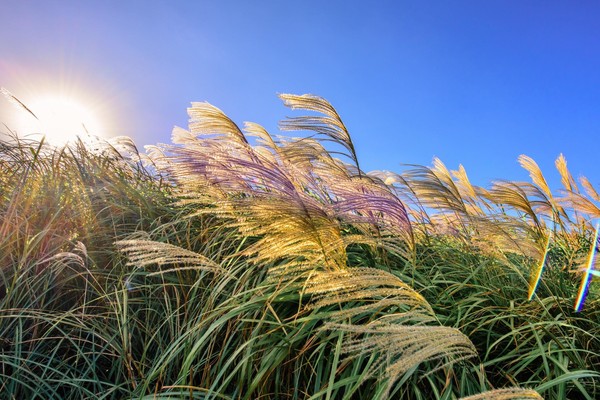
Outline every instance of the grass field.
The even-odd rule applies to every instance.
[[[220,110],[204,102],[191,105],[189,130],[175,129],[170,145],[149,146],[143,153],[125,138],[92,150],[81,142],[59,149],[21,139],[0,142],[0,399],[593,399],[600,398],[600,290],[593,274],[586,299],[579,294],[585,267],[594,264],[594,221],[600,217],[600,195],[587,179],[573,179],[562,156],[555,162],[564,188],[553,193],[534,160],[522,155],[519,161],[532,177],[530,182],[497,181],[485,188],[472,185],[463,167],[451,172],[436,158],[431,166],[414,166],[399,173],[362,171],[352,140],[335,109],[323,99],[313,96],[281,95],[287,107],[305,112],[281,122],[281,131],[298,131],[297,136],[271,136],[261,126],[249,123],[241,129]]]

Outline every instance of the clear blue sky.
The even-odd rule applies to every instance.
[[[552,163],[562,151],[574,175],[585,174],[599,187],[598,144],[600,125],[600,1],[215,1],[1,0],[0,5],[0,84],[21,98],[43,86],[75,88],[91,95],[117,118],[112,134],[132,136],[139,145],[169,142],[173,125],[187,126],[186,109],[191,101],[207,101],[219,107],[239,123],[248,120],[260,123],[275,134],[277,121],[292,112],[281,105],[276,93],[313,93],[327,98],[337,108],[353,136],[364,169],[400,170],[400,163],[429,164],[435,155],[453,170],[462,162],[474,183],[485,185],[494,178],[527,179],[516,160],[520,153],[535,158],[555,188],[559,182]],[[0,118],[11,106],[0,98]]]

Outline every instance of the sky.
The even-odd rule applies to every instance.
[[[494,179],[528,180],[527,174],[516,162],[520,153],[533,157],[544,171],[552,188],[559,189],[560,181],[553,162],[563,152],[574,176],[586,175],[595,186],[600,186],[600,171],[597,165],[600,123],[600,3],[595,1],[322,1],[222,1],[4,0],[0,2],[0,84],[28,105],[44,93],[64,92],[82,100],[100,116],[105,136],[130,135],[139,146],[169,142],[173,126],[187,127],[187,109],[192,101],[208,101],[228,114],[237,124],[253,120],[277,135],[277,121],[297,113],[283,107],[277,93],[312,94],[323,96],[335,106],[352,136],[364,170],[402,170],[404,164],[431,165],[433,157],[438,157],[452,170],[462,164],[475,184],[486,186]],[[16,108],[0,97],[0,122],[11,126]]]

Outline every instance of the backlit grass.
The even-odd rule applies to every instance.
[[[191,105],[189,130],[175,129],[172,145],[157,145],[141,155],[129,140],[92,149],[79,142],[58,150],[37,142],[6,140],[0,144],[0,397],[52,399],[258,399],[456,399],[595,398],[599,397],[600,323],[597,282],[593,281],[581,312],[573,309],[592,241],[600,197],[587,179],[573,180],[561,156],[556,163],[564,188],[553,193],[535,162],[524,155],[519,160],[531,176],[531,182],[498,181],[487,188],[472,185],[463,167],[451,172],[437,158],[431,167],[415,166],[399,173],[362,171],[352,139],[333,106],[317,96],[282,95],[287,106],[309,112],[281,124],[285,131],[299,131],[300,138],[272,136],[256,123],[241,129],[220,110],[204,102]]]

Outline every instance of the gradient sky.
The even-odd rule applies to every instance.
[[[475,184],[486,185],[493,179],[528,179],[516,162],[518,155],[527,154],[536,160],[555,189],[560,182],[552,163],[562,151],[574,176],[585,175],[600,187],[598,156],[600,117],[600,1],[584,1],[215,1],[1,0],[0,5],[0,84],[25,102],[44,91],[68,91],[90,99],[109,123],[111,135],[129,135],[140,145],[169,142],[173,125],[187,126],[186,109],[192,101],[208,101],[225,111],[235,122],[255,121],[277,134],[277,121],[292,113],[281,104],[276,93],[311,93],[325,97],[336,107],[353,136],[363,169],[400,170],[402,163],[430,165],[436,155],[452,170],[463,164]],[[0,98],[0,122],[10,123],[11,104]]]

